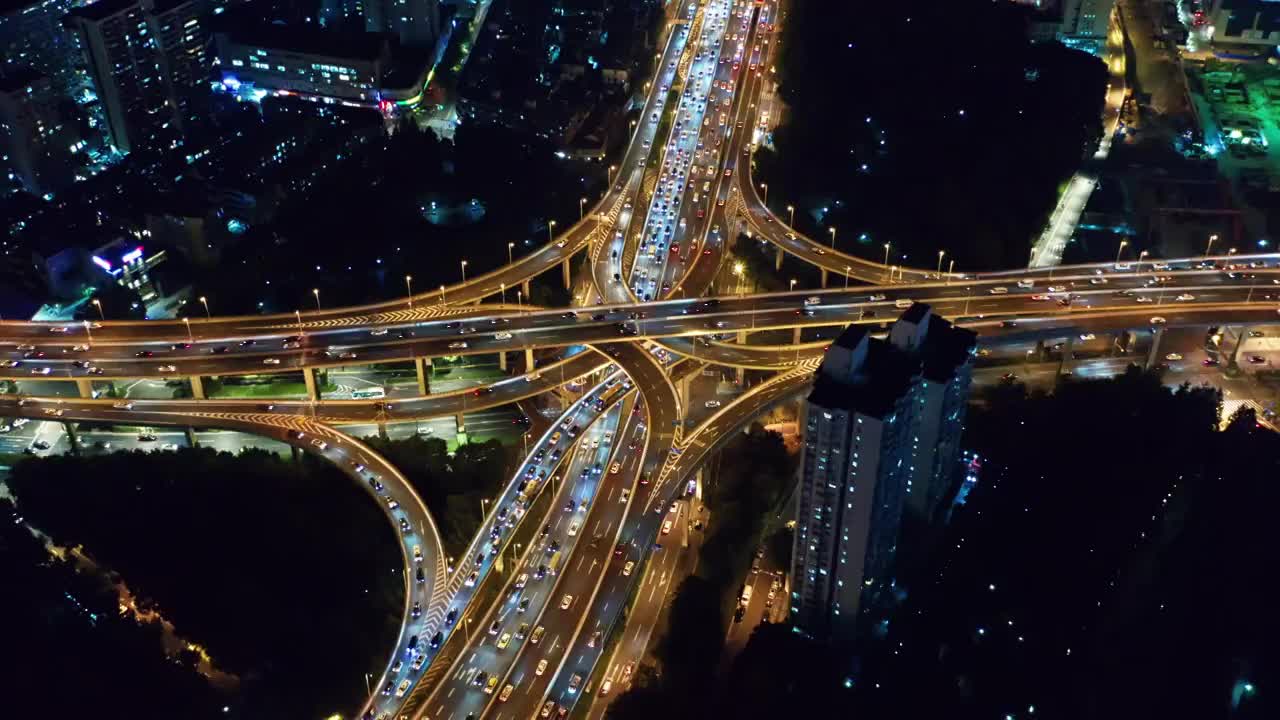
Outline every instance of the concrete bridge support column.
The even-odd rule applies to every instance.
[[[198,441],[193,427],[188,426],[184,428],[184,433],[189,447],[193,448],[198,447]]]
[[[801,341],[802,327],[794,327],[793,330],[793,335],[792,344],[799,344]]]
[[[75,381],[79,397],[86,399],[90,399],[93,397],[92,384],[91,380],[84,378],[77,378]]]
[[[414,360],[415,369],[417,374],[418,388],[420,396],[426,396],[430,394],[430,372],[429,368],[433,365],[430,358],[415,357]]]
[[[307,394],[309,399],[316,402],[320,399],[318,389],[316,382],[315,372],[314,368],[308,367],[304,367],[302,370]]]
[[[677,383],[677,387],[681,410],[681,419],[682,421],[688,418],[690,411],[690,392],[691,384],[694,374],[688,374],[681,378]]]
[[[748,332],[745,330],[739,330],[737,334],[737,343],[741,345],[747,345],[747,340]]]
[[[531,372],[535,367],[533,352],[532,348],[525,348],[524,351],[525,372]]]
[[[736,384],[741,387],[745,381],[745,369],[742,367],[735,368],[736,374]]]
[[[498,357],[500,371],[505,372],[508,370],[507,355],[505,351],[500,351],[497,353]]]
[[[1238,330],[1238,336],[1236,342],[1232,351],[1228,367],[1233,368],[1238,367],[1238,358],[1245,340],[1248,337],[1249,327],[1245,326],[1241,326]]]
[[[197,375],[194,375],[189,378],[193,399],[202,400],[206,399],[206,396],[201,376]]]
[[[1164,328],[1157,327],[1153,329],[1152,336],[1152,343],[1147,357],[1146,368],[1149,369],[1156,365],[1159,361],[1159,351],[1160,343],[1164,333]]]
[[[63,422],[62,424],[70,445],[72,454],[79,455],[82,449],[77,430],[72,422]]]
[[[463,413],[457,413],[455,419],[456,428],[456,432],[461,435],[465,433],[465,421]]]
[[[562,273],[563,283],[566,290],[572,289],[570,259],[566,258],[562,263]]]
[[[527,279],[521,282],[521,288],[523,296],[523,302],[531,302],[531,281]]]
[[[828,277],[829,273],[826,268],[821,268],[821,288],[827,288],[828,284]]]
[[[1060,375],[1070,370],[1072,363],[1074,336],[1068,336],[1062,349],[1057,374]]]
[[[780,270],[782,266],[783,262],[784,253],[780,246],[776,249],[775,260],[775,270]]]

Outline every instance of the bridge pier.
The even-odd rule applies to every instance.
[[[827,288],[828,282],[828,270],[825,268],[821,268],[821,288]]]
[[[534,357],[532,348],[526,347],[524,350],[524,358],[525,372],[527,373],[532,371],[535,367]]]
[[[522,281],[521,286],[524,301],[531,302],[531,281],[527,279]]]
[[[678,397],[680,402],[681,412],[681,420],[683,421],[688,418],[690,411],[690,392],[691,384],[694,374],[691,373],[686,375],[679,380],[677,384]]]
[[[93,398],[92,381],[87,378],[77,378],[75,381],[78,393],[80,398],[89,399]]]
[[[1153,329],[1152,336],[1152,343],[1148,355],[1146,365],[1146,369],[1150,369],[1156,365],[1159,361],[1159,348],[1162,337],[1164,333],[1164,328],[1158,327]]]
[[[1057,373],[1060,376],[1069,370],[1071,362],[1073,358],[1073,348],[1074,336],[1068,336],[1061,353],[1059,365]]]
[[[201,376],[197,375],[194,375],[189,378],[193,399],[200,400],[206,399],[206,396]]]
[[[308,398],[313,401],[317,401],[320,399],[317,387],[314,368],[308,367],[303,367],[302,369],[305,386]]]
[[[500,371],[506,372],[508,368],[507,357],[506,351],[500,351],[497,353],[498,357]]]
[[[414,362],[417,378],[419,395],[426,396],[430,394],[430,384],[428,368],[432,366],[431,358],[415,357]]]
[[[456,432],[459,435],[465,435],[465,423],[464,414],[460,412],[456,414],[455,418]]]
[[[1237,340],[1233,349],[1231,355],[1228,365],[1229,368],[1234,369],[1238,368],[1238,357],[1242,348],[1244,340],[1248,337],[1249,327],[1245,326],[1241,326],[1238,330],[1238,335]]]
[[[184,428],[184,433],[189,447],[193,448],[198,447],[198,441],[193,427],[188,426]]]
[[[82,447],[76,430],[72,423],[64,421],[62,424],[65,432],[68,438],[72,454],[78,455],[81,453]]]
[[[745,381],[745,368],[740,366],[735,368],[736,374],[736,384],[741,387]]]
[[[782,248],[778,247],[776,250],[775,259],[775,270],[780,271],[783,263],[783,259],[784,255]]]
[[[566,290],[572,289],[570,259],[566,257],[562,263],[562,271],[563,283]]]
[[[737,343],[741,345],[746,345],[747,343],[748,332],[745,330],[739,330],[737,333]]]
[[[794,327],[793,330],[793,335],[792,344],[799,344],[801,341],[802,327]]]

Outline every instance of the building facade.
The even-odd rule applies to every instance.
[[[865,326],[850,326],[832,345],[819,370],[804,413],[804,443],[792,561],[792,622],[800,632],[841,644],[854,642],[860,612],[894,588],[894,564],[904,512],[934,515],[953,478],[975,336],[932,314],[927,305],[915,304],[894,325],[887,340],[873,339]]]
[[[434,47],[440,35],[440,0],[362,0],[366,31],[376,33],[386,33],[398,37],[400,42],[407,47],[426,48]]]
[[[5,173],[5,190],[23,190],[34,195],[41,195],[61,189],[73,183],[76,164],[74,157],[84,146],[75,123],[63,114],[63,108],[70,103],[64,100],[50,78],[29,69],[25,72],[13,72],[0,78],[0,168]]]

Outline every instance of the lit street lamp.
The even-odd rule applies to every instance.
[[[319,293],[318,288],[313,288],[313,296],[314,296],[317,309],[317,313],[321,311],[321,306],[319,298]]]
[[[743,262],[739,261],[734,263],[732,270],[732,273],[738,278],[737,289],[738,294],[742,295],[742,280],[745,268]]]
[[[513,249],[516,243],[512,242],[509,242],[507,247],[508,249],[508,264],[513,264]]]
[[[608,169],[608,182],[612,184],[613,174],[617,170],[617,165],[610,165]]]
[[[183,316],[182,320],[188,334],[188,338],[189,342],[194,342],[189,319]]]
[[[411,284],[412,279],[412,275],[406,275],[405,278],[407,294],[407,298],[408,306],[411,309],[413,305],[413,300]]]
[[[941,275],[941,267],[942,261],[946,253],[946,250],[940,250],[938,254],[938,261],[937,265],[936,274],[939,278]]]
[[[501,293],[501,303],[505,306],[505,283],[500,283]]]
[[[952,278],[955,260],[953,259],[949,261],[949,264],[946,283],[948,286]]]
[[[849,281],[851,266],[847,265],[845,267],[845,290],[848,290]]]
[[[797,282],[797,280],[793,278],[794,279],[790,279],[790,284],[789,289],[790,291],[794,291],[795,286]]]
[[[1145,250],[1140,252],[1138,259],[1136,271],[1139,273],[1141,272],[1141,266],[1142,262],[1149,253]]]
[[[789,213],[789,226],[794,227],[794,213],[795,209],[793,205],[788,205],[787,209]]]
[[[584,218],[584,211],[585,203],[587,202],[587,198],[583,197],[579,199],[580,217],[581,222]]]
[[[831,227],[827,229],[831,236],[831,248],[834,250],[836,234],[836,227]]]
[[[303,330],[302,319],[301,320],[300,310],[295,309],[295,315],[298,327],[299,334],[301,335]]]
[[[92,345],[91,325],[90,321],[86,321],[82,322],[86,332],[88,343]]]
[[[1208,243],[1205,254],[1205,257],[1208,257],[1211,253],[1211,249],[1213,244],[1219,237],[1216,233],[1209,236]]]
[[[1127,240],[1121,240],[1119,245],[1115,262],[1115,265],[1119,265],[1121,257],[1123,250],[1126,246],[1128,244]]]
[[[891,243],[886,243],[883,245],[885,253],[883,264],[888,265],[889,256],[891,245]]]
[[[553,230],[556,224],[556,220],[550,220],[548,223],[548,242],[552,242],[554,238],[553,237]]]
[[[99,313],[101,320],[105,321],[105,317],[100,300],[96,298],[91,300],[92,304],[96,307]]]
[[[206,296],[200,296],[199,299],[205,310],[207,320],[211,320],[211,316],[209,307]]]
[[[462,282],[464,285],[466,282],[466,267],[469,261],[465,260],[461,260],[460,264],[461,268],[461,272]]]
[[[763,197],[763,202],[766,207],[768,206],[767,198],[768,192],[768,183],[759,183],[764,192]]]
[[[441,301],[441,305],[446,305],[445,285],[442,284],[440,287]]]

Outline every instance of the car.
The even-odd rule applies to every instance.
[[[421,602],[415,600],[414,604],[411,611],[411,618],[416,619],[421,616],[422,610]]]
[[[32,368],[30,372],[33,375],[48,375],[52,372],[50,367],[40,367],[38,368]]]
[[[1217,366],[1221,363],[1217,358],[1207,357],[1202,361],[1202,365],[1208,367],[1212,367]]]
[[[385,696],[390,696],[394,691],[396,687],[394,681],[388,681],[381,692]]]
[[[576,535],[580,527],[580,523],[575,520],[570,525],[568,529],[568,535],[572,537]]]
[[[568,687],[568,692],[571,694],[576,694],[581,686],[583,679],[581,674],[575,673],[570,679]]]
[[[663,524],[661,530],[661,534],[665,535],[670,534],[673,528],[673,520],[666,520]],[[658,509],[661,511],[661,508]]]
[[[170,364],[168,365],[162,365],[157,368],[158,372],[165,373],[171,373],[176,372],[177,369],[175,365]]]
[[[514,690],[514,684],[508,682],[500,693],[498,698],[499,702],[506,702],[512,694]]]
[[[448,344],[448,349],[455,350],[462,350],[468,348],[468,343],[465,341],[456,341]]]
[[[414,560],[419,563],[423,562],[424,558],[421,545],[415,545],[413,549]]]
[[[998,286],[997,287],[993,287],[988,290],[989,294],[998,295],[1008,294],[1008,287]]]
[[[415,580],[417,584],[422,584],[426,581],[424,569],[421,567],[417,567],[415,574]]]
[[[401,682],[395,693],[396,698],[403,697],[405,695],[411,685],[411,680],[406,679]]]
[[[499,679],[496,674],[490,676],[484,687],[484,693],[492,695],[499,682]]]
[[[35,346],[31,344],[24,343],[16,346],[17,351],[28,351],[35,350]]]
[[[254,339],[247,339],[239,342],[238,345],[241,347],[253,347],[258,342]]]
[[[538,664],[535,669],[535,676],[542,676],[545,672],[548,665],[548,661],[545,657],[538,662]]]
[[[530,605],[530,598],[525,598],[520,601],[517,607],[517,612],[522,613],[527,611]]]
[[[497,642],[496,647],[500,650],[507,648],[511,642],[512,636],[510,632],[505,632],[507,633],[503,633]]]
[[[1195,300],[1195,296],[1189,293],[1181,293],[1176,298],[1177,301],[1191,301]]]
[[[502,331],[494,334],[494,339],[500,341],[505,340],[509,340],[513,337],[511,332]]]
[[[1087,333],[1079,335],[1079,339],[1082,341],[1091,341],[1096,339],[1096,335],[1093,333]]]
[[[544,718],[549,718],[555,710],[557,705],[555,701],[549,699],[543,706],[539,714],[539,717]]]
[[[371,330],[369,334],[376,337],[384,336],[388,334],[388,329],[384,328],[376,328],[378,329]]]
[[[216,346],[210,349],[211,354],[223,354],[228,352],[228,346]]]
[[[262,364],[265,365],[271,365],[273,366],[282,364],[278,358],[270,357],[263,359]]]
[[[1047,288],[1048,292],[1053,293],[1060,293],[1066,291],[1066,286],[1056,285],[1052,285]]]
[[[560,609],[565,610],[569,609],[573,602],[573,596],[569,594],[565,594],[562,599],[560,605]]]
[[[1028,289],[1034,286],[1034,279],[1024,279],[1017,281],[1016,285],[1020,288]]]
[[[476,686],[483,686],[488,678],[488,673],[485,671],[479,671],[472,679],[472,683]]]
[[[38,450],[46,450],[51,447],[50,443],[44,440],[39,439],[31,442],[31,447]]]
[[[1183,357],[1181,354],[1174,352],[1176,353],[1169,353],[1165,356],[1165,360],[1170,361],[1179,361],[1183,359]]]
[[[1036,294],[1031,296],[1031,299],[1035,301],[1048,301],[1053,300],[1051,296],[1047,294]]]
[[[521,589],[525,587],[527,583],[529,578],[528,573],[523,573],[518,576],[514,585],[515,589]]]
[[[112,406],[114,409],[125,410],[131,410],[134,406],[134,402],[127,400],[120,400],[113,403]]]
[[[588,644],[588,648],[595,648],[599,643],[603,635],[602,631],[597,630],[593,633],[589,639]]]
[[[1167,323],[1166,318],[1159,316],[1151,317],[1149,321],[1151,325],[1162,325]]]
[[[76,344],[71,347],[71,352],[85,352],[90,350],[90,345],[86,344]]]
[[[415,658],[411,666],[414,671],[420,671],[427,662],[428,655],[425,653],[420,653]]]
[[[610,468],[610,474],[618,474],[621,469],[621,462],[614,462]]]
[[[623,577],[630,576],[632,573],[635,565],[635,561],[629,561],[624,564],[622,572]]]
[[[1266,363],[1266,358],[1262,356],[1258,355],[1251,355],[1247,358],[1249,363],[1254,364],[1261,364]]]
[[[180,342],[178,343],[174,343],[170,345],[170,350],[175,351],[189,349],[193,346],[188,342]]]
[[[17,360],[5,360],[0,363],[0,367],[9,368],[15,368],[21,366],[21,361]]]
[[[704,403],[706,408],[711,409],[718,408],[722,405],[721,401],[715,400],[709,400]]]
[[[452,626],[456,622],[458,614],[458,610],[452,607],[446,616],[445,621],[445,626],[447,627]]]
[[[1135,302],[1142,304],[1150,303],[1155,301],[1149,296],[1144,295],[1139,297],[1135,298]]]
[[[530,637],[530,643],[534,645],[538,644],[544,635],[546,627],[539,625]]]
[[[69,332],[69,328],[66,326],[57,326],[49,328],[49,332],[55,334],[65,334]]]

